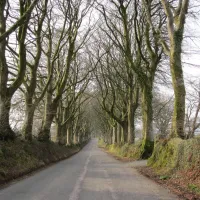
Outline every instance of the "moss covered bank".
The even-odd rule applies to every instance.
[[[187,140],[183,140],[178,138],[173,138],[175,139],[167,140],[161,140],[155,143],[155,145],[154,150],[152,155],[149,159],[148,161],[148,165],[152,167],[156,170],[157,173],[164,174],[170,174],[178,170],[184,170],[193,168],[194,169],[199,169],[200,167],[200,138],[195,138]]]

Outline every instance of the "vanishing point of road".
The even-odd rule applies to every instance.
[[[97,140],[94,139],[77,154],[67,159],[38,172],[33,175],[9,185],[9,186],[1,190],[0,191],[0,200],[177,200],[178,198],[167,190],[145,177],[139,174],[135,168],[130,164],[120,162],[99,149],[97,146]]]

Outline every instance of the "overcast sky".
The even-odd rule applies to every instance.
[[[195,8],[193,5],[192,10],[195,10],[196,16],[197,17],[194,17],[189,14],[188,17],[186,24],[185,33],[186,38],[184,42],[184,46],[183,51],[184,51],[183,58],[183,62],[189,64],[184,64],[184,71],[186,80],[188,77],[189,79],[193,77],[200,78],[200,11],[199,13],[200,7],[200,0],[192,0],[190,1],[195,3]]]

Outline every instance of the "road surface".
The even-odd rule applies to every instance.
[[[41,171],[27,178],[12,184],[6,188],[0,190],[0,200],[173,200],[178,199],[175,195],[168,193],[170,192],[152,181],[141,175],[133,168],[129,165],[116,160],[102,151],[97,146],[97,140],[92,140],[82,151],[70,158]]]

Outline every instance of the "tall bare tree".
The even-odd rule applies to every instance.
[[[166,0],[161,0],[163,6],[168,20],[168,26],[169,46],[167,43],[161,36],[161,41],[166,53],[170,59],[170,67],[175,97],[174,104],[174,108],[172,128],[171,135],[173,137],[177,137],[184,138],[185,136],[184,132],[185,112],[185,87],[183,74],[181,54],[182,52],[182,44],[183,40],[186,17],[188,11],[189,5],[189,0],[180,0],[176,3],[172,2],[172,3]]]

